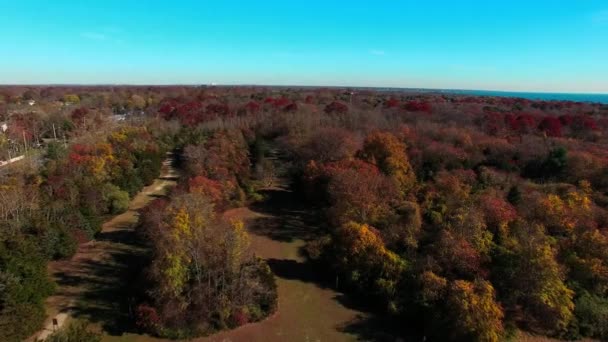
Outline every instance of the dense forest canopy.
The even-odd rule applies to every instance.
[[[261,320],[276,311],[276,287],[270,267],[250,250],[248,232],[242,221],[223,219],[223,211],[263,199],[262,189],[273,184],[277,163],[286,166],[293,190],[323,217],[324,231],[306,244],[305,253],[316,270],[353,298],[394,322],[398,334],[441,340],[499,341],[521,330],[562,339],[593,338],[608,340],[608,105],[509,98],[342,89],[235,87],[0,87],[0,123],[7,126],[0,133],[0,160],[25,154],[25,159],[0,168],[0,340],[20,340],[38,329],[44,317],[44,299],[54,291],[45,269],[48,261],[71,257],[79,243],[93,239],[107,216],[125,211],[131,197],[158,177],[165,152],[175,151],[183,176],[168,198],[159,199],[143,211],[138,234],[152,252],[142,280],[145,288],[132,321],[146,333],[177,338],[200,335]],[[269,158],[269,146],[282,152],[280,158]]]

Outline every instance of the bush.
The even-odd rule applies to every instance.
[[[47,257],[51,259],[59,259],[68,257],[73,255],[76,251],[77,247],[77,243],[75,239],[68,233],[64,227],[51,227],[46,230],[45,235],[45,248]]]
[[[117,214],[125,212],[128,208],[129,204],[129,193],[120,189],[116,186],[111,184],[106,184],[104,191],[104,201],[108,204],[108,208],[109,212],[113,214]]]
[[[258,296],[256,304],[262,314],[251,315],[251,321],[256,321],[271,314],[276,311],[278,303],[278,297],[277,286],[274,274],[264,259],[256,258],[255,263],[257,272],[256,277],[258,279],[262,289],[257,295]]]
[[[142,331],[147,332],[154,334],[157,334],[160,327],[161,321],[156,309],[146,304],[140,304],[136,310],[136,324],[138,328],[142,329]]]
[[[591,336],[603,340],[608,339],[608,299],[596,296],[585,292],[582,296],[577,299],[575,309],[575,315],[577,319],[580,333],[584,336]]]
[[[60,330],[49,337],[44,342],[101,342],[101,335],[97,333],[93,332],[88,329],[88,324],[84,321],[74,321],[69,324],[66,328]]]
[[[19,304],[12,306],[0,307],[0,340],[9,342],[12,341],[21,341],[23,340],[40,328],[45,318],[45,314],[44,309],[41,304],[27,304]]]
[[[75,214],[75,218],[78,223],[77,227],[84,232],[89,239],[93,238],[97,233],[101,231],[103,221],[102,220],[98,213],[96,213],[94,209],[90,207],[82,208]]]
[[[47,275],[45,261],[35,244],[26,239],[17,239],[13,240],[0,241],[0,341],[18,341],[25,338],[40,327],[44,319],[45,312],[42,304],[45,298],[53,292],[53,285],[49,280]]]

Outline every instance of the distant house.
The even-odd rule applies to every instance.
[[[119,114],[115,114],[117,115],[112,115],[112,117],[113,121],[118,122],[127,120],[126,119],[126,115],[122,114],[123,115]]]
[[[7,123],[0,123],[0,129],[3,133],[7,131],[8,130],[8,126]]]
[[[31,106],[35,105],[36,103],[36,101],[34,100],[28,100],[27,103]]]

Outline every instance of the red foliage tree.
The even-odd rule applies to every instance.
[[[464,238],[456,235],[448,230],[445,230],[440,233],[436,247],[437,259],[442,266],[444,272],[456,276],[460,276],[474,274],[484,274],[486,271],[481,267],[482,263],[481,256],[471,243]]]
[[[565,126],[569,126],[574,122],[574,118],[572,115],[566,114],[559,117],[560,122]]]
[[[345,104],[337,101],[333,101],[333,102],[327,105],[324,110],[326,114],[344,114],[348,112],[348,106]]]
[[[178,107],[176,109],[172,114],[171,117],[175,117],[179,119],[182,124],[188,126],[192,126],[200,123],[204,121],[205,115],[203,107],[203,103],[196,101],[192,101]]]
[[[209,197],[216,206],[216,209],[222,209],[224,204],[223,196],[224,198],[222,185],[219,181],[213,180],[203,176],[196,176],[188,180],[188,187],[189,192],[193,192],[202,193]]]
[[[76,123],[81,123],[83,119],[87,115],[89,111],[86,108],[82,107],[73,110],[71,116],[72,121]]]
[[[164,120],[169,120],[173,118],[178,105],[175,101],[171,100],[167,100],[162,103],[161,104],[158,110],[162,118],[166,119]]]
[[[280,97],[282,98],[275,99],[273,102],[274,107],[277,108],[283,108],[291,103],[291,102],[288,98],[284,97]]]
[[[430,103],[426,101],[407,101],[403,106],[403,107],[406,111],[415,112],[423,112],[429,114],[433,113],[432,112],[432,107]]]
[[[221,103],[213,103],[208,105],[207,105],[205,110],[206,118],[204,118],[208,120],[213,119],[220,117],[225,117],[230,115],[230,110],[228,106],[228,105]]]
[[[501,113],[493,112],[488,112],[483,116],[482,126],[484,130],[487,134],[495,136],[503,129],[504,125],[504,121],[507,121],[503,117]]]
[[[249,321],[249,316],[246,311],[240,308],[236,309],[231,313],[230,318],[230,324],[234,327],[242,326],[243,325],[248,323]]]
[[[545,116],[541,121],[538,126],[539,130],[547,134],[547,136],[554,137],[562,137],[562,124],[558,118],[551,116]]]
[[[400,106],[400,102],[398,99],[394,98],[391,98],[386,101],[385,100],[384,106],[387,108],[396,108]]]
[[[293,102],[284,107],[283,110],[285,112],[296,112],[298,109],[297,103]]]
[[[529,129],[533,128],[536,124],[536,118],[533,116],[529,114],[520,114],[517,118],[518,125],[520,126],[520,129]]]
[[[598,130],[598,126],[596,121],[591,117],[587,115],[582,114],[573,117],[571,125],[572,129],[579,131],[593,131]]]
[[[260,104],[254,101],[249,101],[244,107],[245,111],[252,114],[258,113],[261,107]]]
[[[503,199],[495,196],[487,195],[481,198],[480,202],[486,218],[488,224],[494,227],[498,227],[502,224],[506,224],[512,221],[517,218],[517,213],[514,207],[509,203]]]
[[[141,329],[146,332],[152,333],[154,334],[161,325],[161,320],[155,308],[145,304],[140,304],[136,309],[136,314],[135,312],[136,320],[136,325]]]
[[[508,128],[514,131],[521,133],[530,133],[537,127],[536,120],[533,115],[527,114],[522,114],[515,116],[512,114],[506,114],[504,118],[506,124],[507,124]]]

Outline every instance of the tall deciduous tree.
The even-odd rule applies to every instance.
[[[479,280],[472,282],[461,280],[456,280],[450,285],[448,299],[448,309],[451,314],[451,319],[454,329],[452,333],[459,339],[493,342],[500,341],[503,333],[503,326],[502,321],[504,314],[500,306],[495,300],[495,291],[491,284],[487,281]]]
[[[564,283],[565,277],[562,268],[556,260],[556,250],[551,241],[544,231],[544,227],[519,221],[511,225],[511,238],[503,242],[496,257],[496,284],[506,305],[512,308],[521,307],[529,324],[536,328],[546,332],[555,333],[564,331],[572,319],[574,307],[573,298],[574,292]]]
[[[416,183],[416,179],[415,174],[409,162],[405,144],[400,141],[397,137],[390,133],[384,132],[375,132],[366,137],[361,154],[363,159],[375,164],[386,174],[394,178],[399,186],[401,191],[406,194],[413,189]]]
[[[196,191],[173,197],[169,205],[164,210],[164,216],[158,226],[146,227],[150,232],[145,235],[152,237],[154,244],[154,255],[150,272],[154,286],[151,293],[152,300],[160,318],[155,327],[161,326],[168,330],[186,331],[188,335],[197,335],[227,326],[232,326],[258,320],[274,311],[276,304],[276,286],[270,270],[266,263],[255,257],[249,248],[249,238],[242,222],[238,221],[227,223],[216,218],[211,201],[204,192]],[[142,319],[148,326],[149,319]],[[158,334],[163,329],[156,329]]]

